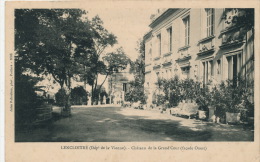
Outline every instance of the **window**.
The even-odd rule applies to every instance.
[[[168,37],[168,51],[171,52],[172,50],[172,27],[171,27],[167,29]]]
[[[182,79],[186,79],[190,78],[190,67],[189,66],[187,67],[183,67],[182,69],[182,73],[184,78]]]
[[[157,45],[158,51],[158,56],[162,55],[161,54],[161,34],[157,35],[157,44],[158,46]]]
[[[218,60],[217,63],[217,74],[221,74],[221,60]]]
[[[228,79],[233,80],[231,79],[236,79],[239,75],[241,71],[242,59],[242,54],[240,54],[242,53],[230,56],[227,57],[228,67]]]
[[[207,21],[207,27],[206,25],[207,31],[207,37],[210,36],[212,36],[214,33],[214,9],[206,9]]]
[[[126,92],[127,90],[127,83],[123,83],[123,91]]]
[[[190,42],[190,17],[189,16],[184,19],[183,20],[185,28],[185,46],[188,46]]]
[[[214,74],[213,63],[213,61],[212,60],[208,61],[202,62],[203,66],[203,83],[205,84],[209,83],[209,81]]]

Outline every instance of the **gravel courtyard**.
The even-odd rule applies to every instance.
[[[68,118],[61,118],[59,115],[59,111],[56,107],[54,110],[54,120],[50,123],[48,125],[35,128],[27,131],[17,132],[16,135],[16,142],[129,142],[162,141],[254,141],[254,131],[244,127],[241,125],[236,125],[218,124],[192,119],[188,119],[172,116],[168,114],[162,114],[157,111],[139,110],[131,108],[109,107],[85,107],[81,106],[72,108],[72,116]]]

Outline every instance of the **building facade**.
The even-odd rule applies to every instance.
[[[119,72],[113,74],[108,77],[108,94],[110,99],[110,103],[113,104],[118,104],[118,105],[122,104],[125,100],[125,95],[128,90],[130,85],[129,84],[130,81],[134,80],[134,77],[132,73],[130,73],[130,65],[128,64],[127,68]]]
[[[151,16],[150,31],[144,36],[145,46],[145,88],[148,92],[148,98],[147,103],[151,104],[157,88],[155,84],[159,78],[170,79],[177,75],[181,79],[192,79],[207,84],[217,84],[224,80],[231,79],[241,76],[250,79],[254,79],[254,42],[252,24],[241,23],[244,19],[255,17],[248,17],[247,13],[254,13],[253,9],[235,9],[213,8],[189,9],[190,8],[159,9],[157,14]]]

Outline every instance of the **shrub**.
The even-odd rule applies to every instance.
[[[254,116],[254,82],[239,78],[234,80],[228,80],[220,84],[213,87],[208,85],[204,85],[201,88],[201,83],[195,81],[191,79],[182,80],[182,81],[177,78],[179,77],[175,77],[169,80],[162,79],[158,79],[156,84],[158,87],[158,92],[154,96],[153,103],[159,105],[165,104],[166,101],[170,107],[178,105],[181,100],[191,100],[195,99],[198,105],[200,110],[208,111],[209,107],[213,107],[216,108],[215,115],[219,117],[225,117],[225,112],[231,112],[235,113],[239,112],[246,116]],[[162,88],[164,94],[160,93]]]
[[[220,117],[225,117],[225,112],[236,113],[242,113],[243,118],[247,118],[245,116],[254,114],[254,108],[253,95],[254,91],[253,84],[251,81],[246,81],[245,79],[237,78],[239,79],[232,80],[228,80],[224,82],[221,83],[218,88],[215,88],[214,91],[215,95],[213,97],[213,103],[216,108],[216,115]]]
[[[198,93],[198,88],[200,88],[199,83],[194,81],[193,79],[186,79],[182,81],[180,85],[181,85],[183,100],[192,100],[196,97],[196,93]]]
[[[88,94],[86,90],[81,86],[79,86],[74,88],[71,91],[71,103],[74,105],[81,105],[85,103],[85,105],[88,100]]]
[[[35,109],[38,103],[36,91],[35,93],[35,86],[41,79],[41,78],[29,76],[30,75],[16,74],[15,77],[15,118],[16,128],[20,127],[18,125],[26,124],[30,123],[34,121],[36,117],[36,109]]]
[[[65,106],[67,101],[67,96],[66,91],[62,88],[60,89],[59,89],[57,93],[55,95],[56,104],[59,106]]]
[[[162,105],[166,102],[165,96],[161,94],[159,94],[158,93],[156,102],[157,106]]]
[[[182,98],[181,99],[180,85],[180,81],[178,77],[176,76],[172,79],[168,80],[164,80],[162,84],[163,84],[163,90],[165,94],[165,100],[169,102],[169,107],[176,106],[178,105]]]
[[[204,87],[200,88],[199,89],[196,96],[196,102],[198,105],[200,110],[207,111],[208,111],[209,106],[212,105],[212,93],[211,93],[209,88],[206,84]]]
[[[133,102],[137,102],[139,101],[143,104],[147,103],[146,102],[147,97],[144,92],[144,88],[143,85],[140,84],[137,79],[134,81],[129,82],[130,86],[129,90],[126,92],[125,97],[125,101]]]

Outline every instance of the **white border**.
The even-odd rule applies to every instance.
[[[4,95],[4,91],[5,83],[4,85],[5,71],[5,64],[4,59],[5,61],[4,53],[5,55],[5,49],[4,44],[5,46],[4,40],[5,34],[4,25],[5,25],[4,21],[5,21],[4,17],[5,7],[4,9],[5,1],[5,0],[4,1],[0,1],[0,161],[5,161],[5,156],[4,151],[5,145],[4,134],[5,116],[4,106],[5,102]]]

